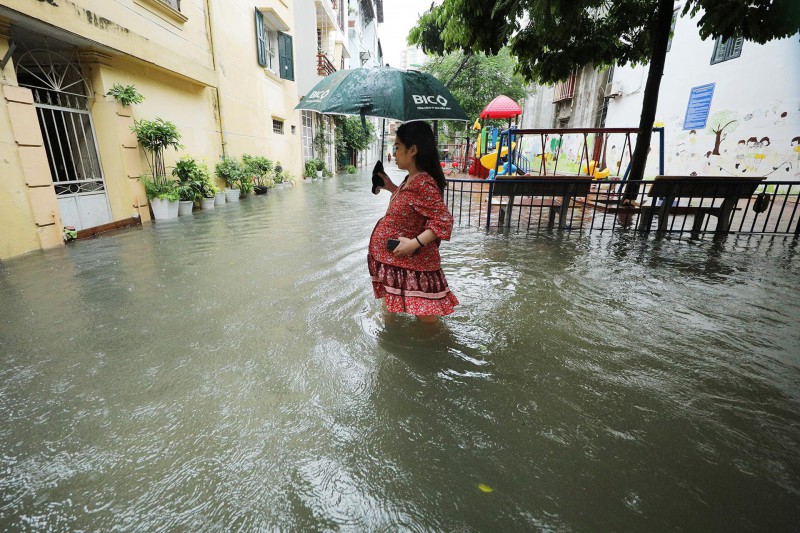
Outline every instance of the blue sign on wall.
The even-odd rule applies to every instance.
[[[708,84],[692,88],[685,116],[683,130],[694,130],[704,129],[706,126],[715,86],[715,83]]]

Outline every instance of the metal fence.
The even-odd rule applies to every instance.
[[[559,231],[577,232],[606,231],[614,232],[629,231],[693,235],[734,233],[800,235],[800,183],[784,181],[758,181],[730,178],[675,177],[637,182],[561,177],[536,177],[524,179],[476,180],[472,179],[448,179],[445,200],[457,224],[533,233]]]

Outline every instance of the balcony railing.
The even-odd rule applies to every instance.
[[[327,76],[331,74],[337,70],[330,60],[328,58],[326,54],[322,53],[317,53],[317,61],[318,75],[323,77]]]
[[[574,71],[567,80],[558,83],[554,85],[553,102],[554,103],[573,98],[575,93],[576,76]]]

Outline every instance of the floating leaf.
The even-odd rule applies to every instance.
[[[478,487],[481,491],[485,493],[489,493],[493,492],[494,489],[487,485],[483,483],[478,483]]]

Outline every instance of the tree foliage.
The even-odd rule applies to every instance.
[[[375,139],[375,128],[373,122],[366,121],[367,128],[366,132],[359,117],[351,117],[337,116],[335,119],[336,128],[335,133],[335,140],[337,151],[343,153],[348,151],[352,152],[356,152],[367,149],[372,141]]]
[[[661,6],[658,0],[507,0],[492,2],[481,0],[445,0],[442,4],[434,7],[422,16],[409,35],[409,43],[421,46],[426,53],[439,54],[461,50],[496,54],[507,44],[519,62],[519,72],[532,81],[552,83],[566,79],[575,68],[590,64],[602,66],[649,63],[654,53],[654,37],[657,33],[658,12]],[[763,43],[776,38],[792,36],[800,30],[800,3],[795,0],[752,1],[748,0],[687,0],[681,13],[694,15],[703,11],[699,21],[701,37],[727,37],[741,36],[748,40]]]
[[[502,48],[497,55],[473,54],[465,56],[464,52],[456,52],[438,57],[434,57],[423,66],[422,70],[431,74],[444,83],[450,82],[448,87],[469,117],[474,120],[491,100],[502,94],[518,102],[525,98],[525,80],[515,72],[515,62],[507,48]]]
[[[674,5],[674,0],[501,0],[493,2],[482,0],[444,0],[421,17],[417,25],[409,34],[408,43],[419,45],[428,53],[440,54],[459,50],[496,54],[507,44],[518,61],[518,70],[526,79],[542,83],[551,83],[564,80],[576,69],[587,65],[602,66],[649,63],[638,134],[630,174],[631,179],[642,179],[655,115]],[[800,31],[800,2],[796,0],[686,0],[682,13],[694,15],[702,13],[698,23],[701,37],[739,37],[759,43],[794,35]]]

